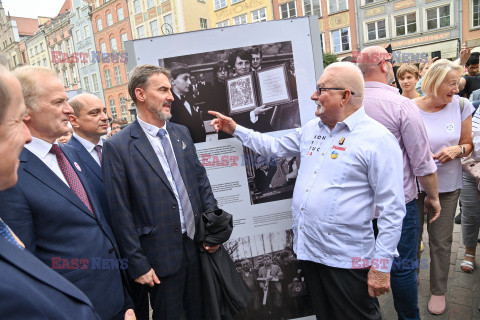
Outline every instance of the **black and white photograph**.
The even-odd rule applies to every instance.
[[[258,154],[246,147],[244,147],[245,164],[250,195],[251,205],[292,198],[294,186],[300,164],[300,157],[290,157],[282,158],[266,157]]]
[[[195,143],[232,137],[224,133],[216,133],[208,127],[208,121],[214,117],[208,114],[209,110],[216,111],[231,117],[239,124],[260,132],[269,132],[296,128],[301,126],[294,62],[291,41],[284,41],[237,48],[231,48],[182,56],[158,59],[158,64],[170,70],[172,74],[172,89],[175,100],[172,104],[172,117],[170,121],[184,125],[189,129]]]
[[[249,320],[258,319],[271,320],[294,319],[312,314],[312,307],[308,296],[303,273],[293,251],[293,234],[292,229],[288,230],[248,236],[229,240],[223,245],[234,261],[237,269],[248,286],[252,294],[248,307],[234,318],[238,320]]]

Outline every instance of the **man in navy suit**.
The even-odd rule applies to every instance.
[[[0,284],[0,314],[4,315],[13,320],[20,320],[36,318],[49,319],[100,319],[94,310],[91,302],[79,289],[57,273],[53,271],[28,251],[23,249],[23,245],[11,230],[0,220]],[[18,157],[22,150],[24,144],[31,142],[31,135],[23,120],[26,110],[19,81],[8,71],[0,65],[0,153],[2,157],[0,164],[0,191],[13,187],[17,181]],[[131,309],[125,319],[136,319]]]
[[[86,171],[90,182],[94,192],[98,198],[103,213],[110,227],[111,225],[110,214],[103,180],[101,167],[103,146],[102,136],[107,134],[108,128],[108,118],[107,109],[101,99],[92,94],[81,94],[72,98],[69,102],[74,112],[69,117],[69,119],[74,131],[72,137],[67,144],[73,147],[77,150],[79,156],[85,165]]]
[[[24,116],[24,122],[32,134],[32,141],[21,151],[17,185],[0,193],[0,201],[2,208],[0,215],[25,244],[26,249],[32,252],[42,261],[75,285],[91,300],[96,311],[102,319],[121,319],[129,303],[129,298],[124,289],[119,268],[127,268],[128,262],[119,258],[117,246],[110,228],[106,222],[97,198],[87,181],[86,170],[73,147],[57,145],[56,139],[68,131],[68,117],[73,111],[67,102],[67,95],[55,72],[47,68],[27,66],[16,70],[15,74],[20,81],[28,113]]]
[[[142,65],[135,68],[130,72],[129,93],[138,110],[138,119],[116,135],[104,142],[103,175],[111,211],[116,213],[111,216],[114,231],[117,238],[122,256],[128,259],[129,267],[127,271],[133,282],[133,298],[138,319],[148,319],[148,291],[153,311],[153,319],[176,320],[180,318],[183,305],[188,320],[203,319],[203,309],[200,268],[197,249],[193,240],[195,233],[195,223],[204,211],[218,208],[204,167],[199,162],[190,133],[186,127],[168,121],[171,117],[170,109],[173,98],[171,90],[170,75],[167,70],[154,65]],[[219,247],[205,247],[206,251],[214,253]]]

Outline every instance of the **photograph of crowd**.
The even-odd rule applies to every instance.
[[[256,204],[292,198],[294,187],[300,164],[300,157],[291,157],[281,158],[267,157],[257,154],[247,147],[243,147],[244,152],[245,164],[250,195],[251,204]]]
[[[223,133],[216,134],[210,125],[210,120],[214,117],[208,114],[209,110],[216,111],[231,117],[239,124],[260,132],[269,132],[294,128],[301,126],[292,47],[291,41],[286,41],[245,47],[234,48],[161,59],[158,60],[159,65],[169,69],[172,75],[171,85],[174,99],[171,109],[172,117],[170,121],[184,125],[189,129],[195,143],[228,138],[232,136]]]
[[[272,320],[293,319],[310,315],[313,313],[305,282],[304,276],[299,264],[293,252],[293,233],[291,229],[282,231],[231,239],[223,245],[234,261],[238,271],[251,290],[252,294],[248,307],[243,312],[236,316],[235,320],[250,320],[257,319]]]

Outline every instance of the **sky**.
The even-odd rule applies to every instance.
[[[10,13],[11,16],[15,16],[31,18],[36,18],[39,16],[53,17],[57,15],[61,8],[65,0],[1,0],[4,9],[6,14]]]

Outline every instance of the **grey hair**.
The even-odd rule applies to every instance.
[[[23,95],[25,102],[28,111],[37,111],[38,108],[37,103],[37,98],[41,95],[45,93],[45,89],[43,87],[41,82],[37,78],[39,75],[50,76],[58,78],[56,72],[53,70],[45,67],[37,66],[24,66],[19,68],[14,71],[14,74],[20,82],[22,89]]]

